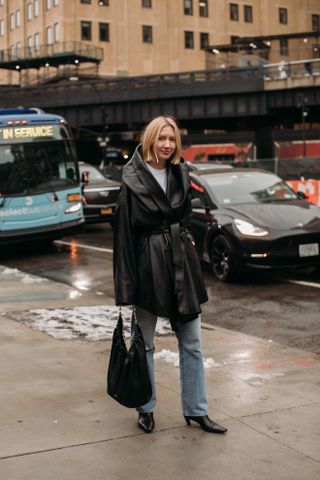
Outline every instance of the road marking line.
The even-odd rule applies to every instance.
[[[316,288],[320,288],[320,284],[311,282],[304,281],[288,280],[287,281],[288,283],[292,283],[301,285],[306,286],[314,287]]]
[[[100,251],[108,253],[113,253],[113,250],[104,248],[91,246],[79,243],[78,242],[74,243],[64,241],[56,240],[55,243],[58,244],[63,245],[70,246],[74,245],[80,248],[83,248],[91,250]]]
[[[78,248],[83,248],[91,250],[100,251],[108,253],[113,253],[113,249],[109,249],[100,247],[96,247],[83,244],[76,242],[76,246],[80,247]],[[315,283],[311,282],[301,281],[289,280],[285,280],[289,283],[299,284],[305,286],[309,286],[317,288],[320,288],[320,284]],[[62,245],[70,246],[75,244],[74,243],[58,240],[57,239],[54,243]]]

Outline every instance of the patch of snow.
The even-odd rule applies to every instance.
[[[18,269],[6,268],[5,267],[1,273],[7,275],[15,275],[20,272]]]
[[[49,281],[47,279],[32,275],[23,272],[15,268],[4,268],[1,273],[1,274],[8,275],[12,275],[21,279],[20,281],[23,283],[27,284],[40,283],[44,283]]]
[[[204,358],[204,368],[210,368],[214,367],[214,368],[222,366],[221,365],[221,364],[215,361],[213,358],[209,357],[208,358]]]
[[[32,328],[46,333],[56,338],[63,340],[72,340],[77,339],[89,341],[98,341],[111,339],[118,318],[119,308],[113,305],[100,305],[98,306],[90,306],[52,309],[38,309],[26,311],[10,312],[10,317]],[[124,326],[124,334],[126,338],[130,338],[130,331],[132,311],[130,307],[122,307],[122,314]],[[172,334],[171,326],[168,320],[159,318],[157,324],[156,331],[156,335],[165,335]]]
[[[43,283],[44,279],[39,277],[32,276],[28,274],[24,274],[26,275],[21,276],[21,282],[26,284]]]
[[[159,359],[163,360],[167,363],[173,364],[175,367],[179,367],[179,354],[166,349],[162,349],[160,352],[156,352],[154,355],[155,360]],[[209,368],[222,366],[220,364],[216,362],[210,357],[204,359],[203,358],[204,368],[208,369]]]
[[[72,290],[68,295],[70,299],[74,299],[78,298],[82,296],[82,293],[76,290]]]
[[[159,359],[163,360],[167,363],[173,364],[175,367],[179,367],[179,355],[177,352],[173,352],[169,350],[165,349],[162,349],[161,351],[154,354],[154,359]]]

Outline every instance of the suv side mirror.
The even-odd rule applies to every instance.
[[[308,200],[306,199],[310,198],[302,191],[297,191],[296,193],[300,199]]]
[[[191,201],[192,208],[205,208],[201,201],[199,197],[195,197],[197,198],[192,198]]]

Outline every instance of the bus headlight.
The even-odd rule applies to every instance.
[[[81,206],[81,202],[78,202],[66,208],[65,212],[66,214],[73,213],[77,212],[77,211],[81,210],[82,204]]]

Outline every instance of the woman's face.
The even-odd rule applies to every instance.
[[[160,163],[167,162],[165,161],[169,160],[174,153],[176,148],[176,139],[173,127],[168,125],[162,128],[160,132],[159,137],[154,146],[154,152]]]

